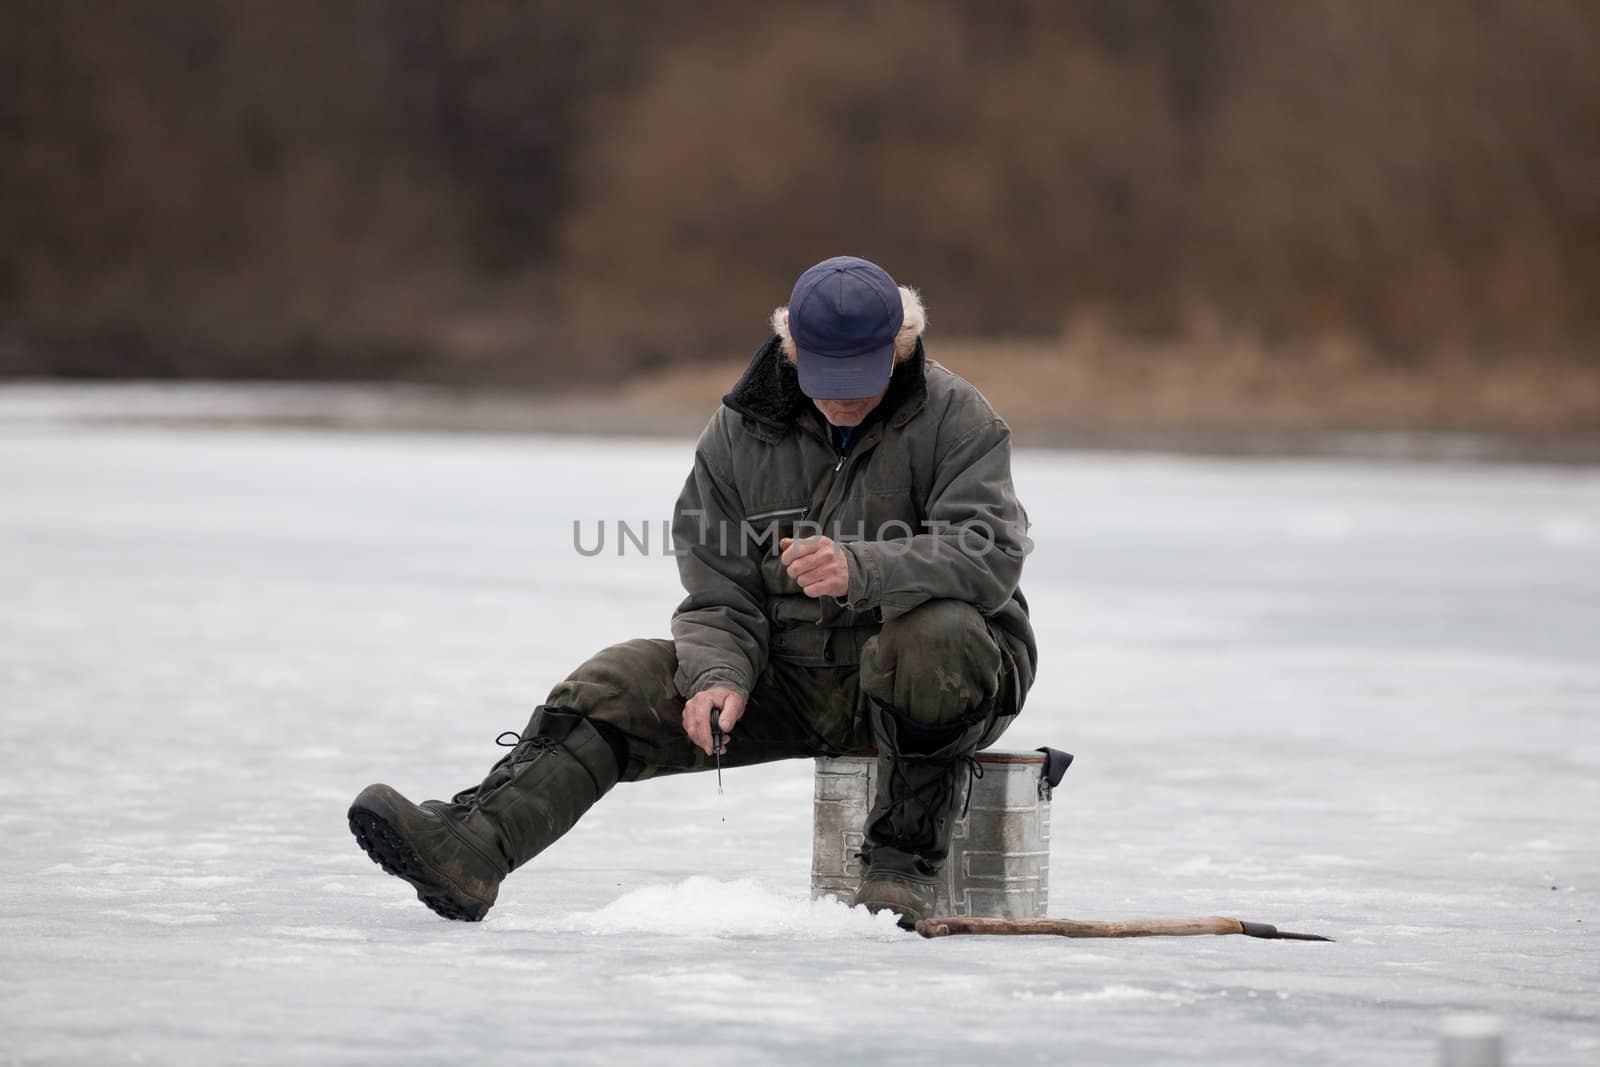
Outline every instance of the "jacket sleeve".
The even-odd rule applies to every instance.
[[[992,415],[980,425],[969,429],[944,449],[938,461],[925,512],[924,530],[897,540],[845,542],[843,547],[850,557],[849,605],[859,612],[878,608],[886,622],[931,599],[951,598],[972,604],[984,615],[993,615],[1007,603],[1019,584],[1024,557],[1032,549],[1026,513],[1015,494],[1012,483],[1010,430],[1001,418]]]
[[[694,466],[678,499],[673,517],[673,543],[685,596],[673,615],[672,628],[678,662],[674,680],[679,693],[687,698],[710,687],[721,686],[748,695],[767,660],[768,624],[764,609],[766,598],[753,543],[741,535],[741,517],[731,475],[726,471],[727,445],[720,437],[720,420],[713,419],[697,446]]]

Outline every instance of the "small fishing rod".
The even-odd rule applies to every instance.
[[[720,725],[720,709],[712,708],[710,716],[710,722],[713,741],[713,751],[716,763],[717,789],[719,795],[723,793],[722,778],[722,773],[720,757],[724,743],[725,735]]]

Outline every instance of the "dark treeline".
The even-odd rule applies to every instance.
[[[866,254],[925,291],[941,334],[1052,336],[1082,320],[1133,337],[1246,334],[1292,354],[1297,339],[1338,335],[1396,362],[1447,351],[1473,359],[1597,356],[1600,322],[1600,4],[1591,0],[1034,2],[705,3],[169,0],[149,3],[0,0],[0,372],[15,374],[389,377],[534,382],[749,350],[799,270],[829,253]]]

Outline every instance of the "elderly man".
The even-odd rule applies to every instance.
[[[1027,548],[1026,516],[1012,489],[1009,428],[971,384],[924,356],[925,315],[917,294],[865,259],[839,256],[807,269],[771,322],[775,331],[706,425],[673,518],[675,551],[686,595],[672,618],[672,639],[637,639],[603,649],[556,686],[482,782],[445,801],[414,804],[386,785],[369,786],[355,799],[348,821],[359,843],[383,869],[412,883],[421,901],[447,919],[479,920],[490,910],[502,879],[556,841],[617,782],[709,768],[715,753],[729,766],[875,749],[881,762],[863,846],[864,874],[854,903],[895,913],[906,926],[928,915],[977,749],[998,737],[1019,711],[1034,676],[1037,652],[1019,579]],[[722,754],[713,752],[712,712],[725,732]]]

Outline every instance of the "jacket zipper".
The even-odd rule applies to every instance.
[[[880,437],[869,434],[852,452],[840,457],[836,465],[822,504],[819,510],[819,522],[826,523],[826,516],[835,511],[842,498],[841,486],[847,483],[848,479],[841,480],[837,476],[848,463],[853,469],[856,465],[853,461],[870,452],[878,443]]]

